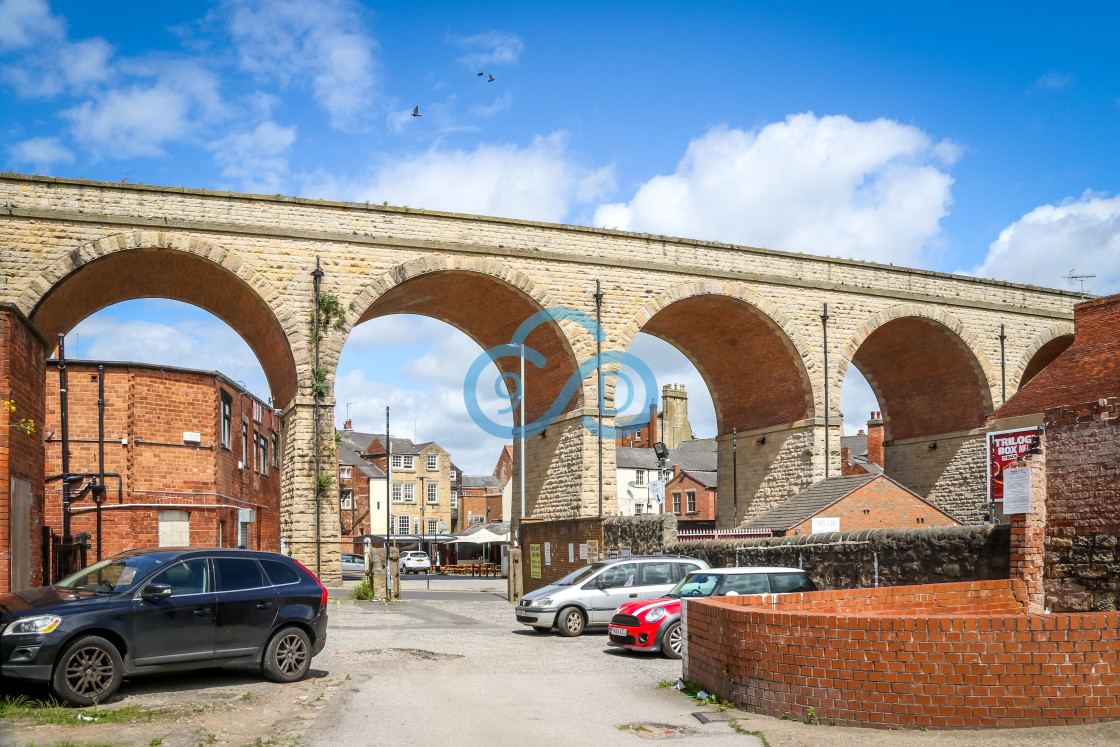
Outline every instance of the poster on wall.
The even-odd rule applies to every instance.
[[[599,545],[598,540],[589,540],[587,543],[587,557],[588,563],[593,563],[599,561]]]
[[[987,448],[989,469],[988,492],[989,501],[1002,502],[1004,497],[1004,472],[1028,453],[1034,438],[1041,431],[1037,426],[1020,429],[995,432],[987,434]]]
[[[540,579],[542,574],[541,563],[541,547],[537,544],[531,544],[529,549],[530,551],[530,565],[531,577],[535,579]]]
[[[840,521],[839,517],[813,517],[812,520],[811,530],[812,534],[840,532]]]
[[[574,563],[574,543],[569,543],[568,548],[568,563]]]
[[[1004,471],[1003,491],[1004,505],[1004,513],[1008,515],[1017,514],[1031,514],[1031,472],[1030,468],[1009,468]]]
[[[544,564],[550,566],[552,562],[551,546],[551,542],[544,542]]]

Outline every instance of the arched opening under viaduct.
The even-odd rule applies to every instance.
[[[510,431],[521,423],[520,409],[508,393],[520,378],[521,359],[513,350],[487,360],[486,350],[511,343],[521,325],[545,308],[539,300],[504,279],[473,270],[443,269],[422,273],[396,283],[363,308],[341,352],[334,382],[339,411],[349,402],[358,404],[349,418],[359,441],[385,432],[385,408],[393,399],[391,435],[440,445],[459,469],[481,476],[491,475],[505,445],[513,445],[513,464],[502,513],[504,520],[520,520],[521,443]],[[548,363],[538,368],[529,352],[525,366],[525,417],[530,426],[542,420],[525,441],[525,515],[540,518],[567,518],[590,514],[590,501],[598,501],[583,465],[585,442],[591,437],[582,426],[583,381],[571,389],[577,361],[559,322],[546,319],[529,333],[524,343]],[[427,483],[414,483],[420,476],[444,479],[442,456],[438,456],[438,474],[408,472],[404,461],[385,492],[399,490],[388,501],[389,514],[373,515],[378,499],[371,499],[368,532],[382,535],[387,521],[396,535],[405,523],[428,534],[429,511],[437,510],[439,533],[463,530],[467,511],[460,491],[456,507],[449,506],[449,486],[436,488],[436,504],[409,501],[410,491],[431,490]],[[411,409],[422,403],[443,408],[439,416]],[[590,334],[572,325],[572,335],[594,347]],[[376,384],[377,393],[356,391],[353,383]],[[345,426],[346,414],[338,412],[335,424]],[[472,415],[467,399],[478,405]],[[470,372],[481,373],[468,384]]]
[[[99,510],[88,495],[72,503],[69,519],[70,535],[87,532],[95,549],[99,524],[102,556],[141,546],[183,544],[281,550],[280,514],[291,451],[278,410],[296,398],[296,366],[285,330],[258,290],[227,268],[199,254],[162,247],[120,250],[79,263],[52,285],[34,305],[28,318],[52,347],[60,333],[68,335],[66,358],[70,472],[87,474],[78,487],[99,471],[98,402],[104,392],[104,459],[109,495]],[[46,406],[42,426],[46,475],[62,473],[60,380],[54,364],[47,364],[43,390]],[[64,533],[61,482],[47,482],[42,513],[44,524],[60,535]],[[93,321],[79,348],[74,332],[87,320]],[[217,334],[207,342],[226,346],[221,352],[203,349],[207,334]],[[181,328],[207,332],[170,334]],[[259,373],[254,386],[244,382]]]
[[[824,476],[824,430],[815,423],[812,387],[803,360],[791,338],[777,321],[756,305],[731,295],[697,294],[666,304],[654,313],[640,331],[670,343],[693,363],[707,387],[716,413],[715,444],[718,457],[718,483],[715,522],[720,528],[739,524],[797,494],[801,488]]]
[[[880,406],[884,423],[884,468],[887,474],[964,522],[980,521],[985,511],[985,477],[984,435],[975,431],[982,428],[993,406],[986,374],[975,353],[954,330],[933,318],[905,316],[887,321],[873,330],[859,345],[850,361],[868,381]]]
[[[1024,386],[1074,343],[1074,335],[1061,335],[1044,344],[1029,360],[1019,381],[1019,389]]]

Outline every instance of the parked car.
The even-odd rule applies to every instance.
[[[578,636],[588,627],[606,626],[620,606],[626,603],[663,597],[679,581],[693,571],[708,568],[707,563],[698,559],[680,556],[632,556],[598,562],[578,569],[555,583],[525,594],[515,609],[517,621],[531,626],[539,632],[547,632],[555,626],[563,636]]]
[[[341,557],[342,573],[346,576],[364,575],[367,569],[366,566],[365,556],[361,554],[349,553],[342,553]]]
[[[429,557],[426,552],[420,551],[404,551],[400,558],[399,565],[401,573],[415,573],[428,572],[431,566]]]
[[[264,676],[278,682],[293,682],[306,676],[313,658],[326,646],[327,592],[312,573],[293,559],[274,553],[227,549],[154,548],[129,551],[104,560],[49,586],[0,595],[0,674],[4,678],[49,684],[56,696],[79,707],[105,702],[114,695],[125,676],[186,669],[245,664],[259,666]]]
[[[711,569],[694,572],[683,579],[664,597],[650,601],[628,603],[621,606],[610,622],[608,642],[612,645],[639,651],[659,651],[671,658],[681,658],[684,645],[681,624],[681,598],[759,594],[776,594],[817,590],[815,584],[800,569],[773,567]]]

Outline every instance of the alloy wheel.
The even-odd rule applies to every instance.
[[[308,651],[304,639],[298,635],[292,633],[283,637],[278,643],[275,656],[277,668],[284,674],[289,676],[298,673],[304,665],[308,657]]]
[[[109,690],[114,679],[114,663],[109,653],[97,646],[89,646],[77,650],[66,663],[65,678],[67,686],[77,695],[88,698],[98,697]]]
[[[682,654],[683,646],[683,631],[681,626],[676,626],[669,634],[669,645],[672,651],[679,656]]]

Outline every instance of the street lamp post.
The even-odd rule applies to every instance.
[[[426,477],[421,475],[416,478],[420,481],[420,494],[419,498],[421,511],[421,524],[420,541],[422,549],[423,538],[426,533],[426,522],[425,518],[426,510],[427,496],[425,488],[425,483]],[[430,564],[433,555],[432,542],[430,539],[429,542],[428,555]],[[431,566],[426,574],[426,585],[429,590],[430,586]]]

